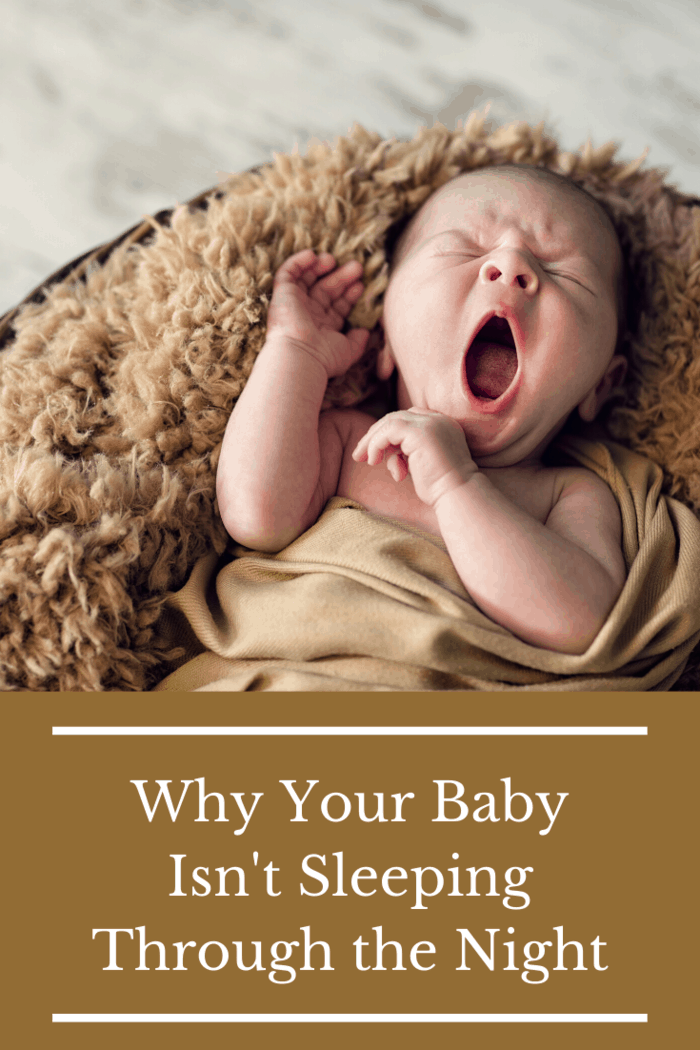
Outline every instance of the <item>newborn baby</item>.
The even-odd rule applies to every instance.
[[[342,375],[365,353],[368,329],[340,330],[363,291],[360,261],[337,267],[332,255],[305,250],[288,258],[275,275],[266,340],[229,421],[218,466],[217,494],[224,525],[235,541],[259,551],[278,552],[316,522],[330,496],[348,496],[373,513],[408,523],[441,537],[467,592],[486,615],[529,644],[566,653],[583,653],[602,627],[626,580],[618,503],[605,483],[584,467],[545,467],[541,457],[574,409],[589,422],[626,373],[626,358],[616,353],[622,317],[623,259],[616,233],[603,208],[573,184],[546,171],[513,165],[460,174],[430,196],[409,223],[395,250],[380,323],[383,340],[376,369],[381,380],[397,372],[397,409],[379,418],[358,409],[321,410],[328,379]]]

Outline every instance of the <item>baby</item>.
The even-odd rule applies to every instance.
[[[417,526],[441,538],[467,591],[482,612],[529,644],[574,655],[584,652],[601,628],[626,580],[618,503],[605,483],[583,467],[545,467],[541,456],[576,407],[582,420],[592,421],[610,393],[624,378],[627,360],[616,352],[622,316],[623,259],[617,235],[603,208],[571,182],[546,171],[513,165],[462,173],[431,195],[409,223],[395,250],[380,323],[383,342],[376,367],[380,380],[397,373],[397,409],[379,418],[357,409],[320,410],[329,378],[343,375],[368,347],[368,329],[340,330],[363,290],[359,260],[337,267],[332,255],[305,250],[288,258],[275,274],[266,341],[228,423],[217,474],[217,495],[225,529],[241,544],[260,551],[278,552],[316,522],[330,496],[348,496],[374,513]]]

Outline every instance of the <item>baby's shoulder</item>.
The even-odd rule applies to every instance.
[[[554,498],[547,523],[550,527],[558,521],[577,519],[594,523],[619,538],[621,531],[621,517],[619,504],[609,485],[593,471],[582,466],[556,468],[557,474],[554,487]]]
[[[553,508],[563,500],[575,496],[583,502],[588,501],[599,501],[609,507],[615,508],[619,512],[618,504],[608,484],[593,471],[581,466],[561,466],[549,468],[554,479],[553,491],[554,493]]]
[[[583,467],[561,468],[558,483],[558,495],[545,524],[548,528],[586,550],[604,566],[621,588],[626,572],[621,546],[622,542],[622,521],[619,504],[611,489],[605,481],[593,472]]]

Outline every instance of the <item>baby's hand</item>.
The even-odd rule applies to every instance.
[[[465,483],[478,469],[471,456],[463,430],[457,422],[441,413],[412,407],[408,410],[389,413],[370,427],[351,454],[356,462],[366,461],[371,467],[381,463],[385,453],[389,453],[386,465],[395,481],[400,483],[410,472],[416,493],[423,503],[433,508],[444,494]]]
[[[340,331],[346,318],[363,293],[362,266],[359,261],[351,261],[336,269],[335,260],[329,252],[318,256],[309,248],[290,256],[276,272],[267,322],[267,337],[282,337],[308,353],[324,367],[329,378],[342,375],[364,354],[370,331],[364,328],[354,328],[346,336]]]

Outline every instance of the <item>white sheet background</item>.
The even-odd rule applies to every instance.
[[[2,0],[0,71],[0,314],[59,266],[141,220],[142,215],[170,207],[217,182],[217,172],[239,170],[270,159],[272,151],[288,151],[314,137],[331,142],[356,120],[384,136],[411,137],[419,126],[440,120],[450,128],[473,109],[492,101],[492,119],[544,120],[567,148],[577,148],[590,134],[595,145],[615,138],[629,159],[650,146],[649,165],[670,167],[670,179],[687,192],[700,194],[700,3],[695,0],[500,0],[494,4],[475,0],[219,0]]]

